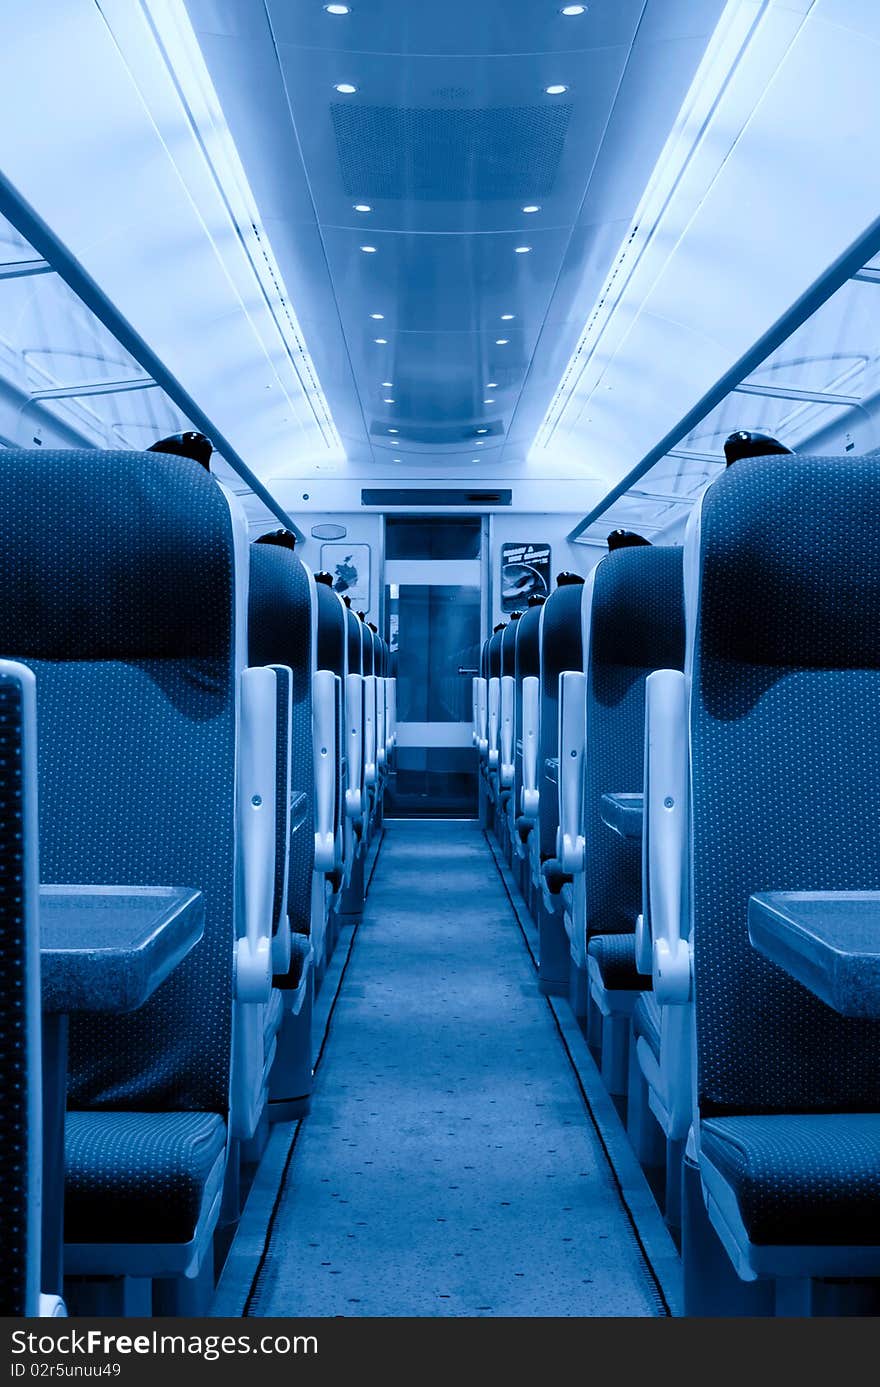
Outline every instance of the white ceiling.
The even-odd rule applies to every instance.
[[[523,462],[723,7],[720,0],[595,0],[580,17],[563,17],[557,0],[354,0],[346,16],[331,16],[319,0],[187,0],[187,8],[354,474],[365,464],[397,476],[478,465],[482,474],[501,475]],[[569,88],[555,97],[543,90],[555,82]],[[341,81],[358,87],[352,95],[335,92]],[[294,457],[284,475],[303,474]]]

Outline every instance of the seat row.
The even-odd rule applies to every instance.
[[[63,1295],[77,1312],[203,1313],[213,1288],[215,1253],[238,1217],[247,1176],[262,1151],[269,1121],[297,1117],[310,1101],[312,1008],[342,920],[360,913],[366,854],[381,824],[383,784],[394,752],[394,683],[385,641],[292,553],[292,537],[280,531],[251,544],[240,504],[198,462],[160,452],[0,452],[0,655],[0,820],[3,898],[3,1199],[0,1205],[4,1314],[64,1313]]]
[[[556,591],[492,634],[474,690],[474,738],[481,751],[484,810],[514,870],[540,931],[540,987],[568,995],[683,1253],[686,1314],[859,1313],[876,1306],[880,1261],[880,1002],[876,980],[880,933],[880,841],[874,827],[880,776],[880,547],[870,522],[880,485],[872,459],[795,456],[776,448],[773,456],[746,456],[705,490],[693,512],[683,547],[640,545],[610,552],[584,580],[563,574]]]

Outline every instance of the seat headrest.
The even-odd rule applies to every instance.
[[[782,455],[740,460],[704,493],[699,525],[690,542],[700,545],[700,640],[703,654],[745,663],[800,668],[877,668],[880,664],[880,548],[877,525],[880,514],[880,470],[871,459]],[[689,552],[686,561],[689,573],[697,557]]]
[[[0,606],[0,648],[23,658],[113,660],[214,656],[227,653],[231,637],[235,555],[233,524],[227,499],[214,479],[195,462],[160,452],[80,450],[0,450],[0,561],[5,582],[5,600]]]
[[[635,546],[614,551],[600,561],[595,570],[590,620],[591,660],[599,664],[643,668],[683,668],[685,635],[683,589],[683,550],[678,546]]]

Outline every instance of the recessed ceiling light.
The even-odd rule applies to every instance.
[[[476,439],[474,446],[483,446],[483,440],[479,439],[477,441]]]
[[[496,345],[507,345],[510,339],[501,339],[496,339]]]
[[[568,89],[568,86],[564,84],[553,84],[548,86],[544,89],[546,94],[553,95],[557,95],[565,93]],[[353,88],[347,88],[337,87],[337,90],[356,90]]]
[[[341,94],[355,94],[358,90],[356,86],[350,83],[339,83],[334,85],[334,89]]]
[[[371,205],[360,203],[362,204],[355,204],[353,209],[357,212],[362,213],[366,213],[372,211],[372,207]]]
[[[390,397],[386,397],[383,402],[390,404],[395,403],[395,399]]]
[[[387,344],[387,339],[381,338],[377,338],[373,340],[376,344],[383,345]]]
[[[514,319],[515,315],[511,313],[507,313],[500,315],[502,321],[509,321]]]
[[[530,204],[522,207],[522,212],[529,214],[537,213],[541,210],[540,205]]]
[[[517,246],[515,249],[515,253],[519,254],[523,254],[528,253],[532,250],[531,246]]]
[[[487,383],[486,389],[487,388],[492,389],[497,388],[497,383],[493,382]]]
[[[389,428],[388,430],[389,434],[396,434],[400,431],[396,428]]]
[[[345,4],[339,4],[333,3],[324,5],[325,10],[329,15],[340,16],[348,15],[350,12],[350,7]],[[579,7],[573,7],[576,9]]]
[[[478,428],[476,432],[479,434],[484,434],[488,432],[488,428],[484,427],[480,427],[482,428]]]
[[[378,313],[371,313],[371,318],[378,321],[384,319],[384,314]]]
[[[401,462],[401,458],[397,457],[395,457],[394,459],[393,457],[393,462],[397,463]]]
[[[369,245],[362,245],[360,248],[363,253],[376,253],[376,247]]]
[[[381,383],[384,388],[393,388],[393,382],[388,381],[384,381]]]
[[[584,14],[587,7],[583,4],[570,4],[562,7],[560,12],[563,16],[570,17],[578,16]]]

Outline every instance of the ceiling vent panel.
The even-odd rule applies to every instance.
[[[371,437],[391,440],[396,436],[399,442],[415,443],[435,447],[454,445],[471,444],[477,441],[502,437],[504,432],[502,420],[488,421],[479,424],[452,422],[445,424],[408,423],[404,420],[399,419],[393,422],[373,420],[370,427]],[[394,433],[389,439],[389,429],[393,429]]]
[[[388,106],[363,106],[337,102],[330,105],[343,186],[348,197],[437,201],[531,199],[548,196],[553,189],[573,108],[570,103],[487,108],[400,108]]]

